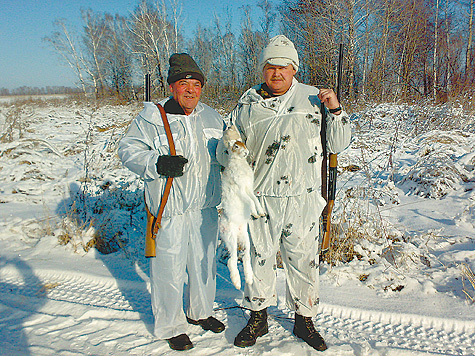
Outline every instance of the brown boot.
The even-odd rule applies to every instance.
[[[295,316],[295,322],[293,332],[296,336],[304,340],[308,344],[318,351],[324,351],[328,348],[324,340],[320,334],[316,331],[311,317],[304,317],[296,313]]]
[[[251,311],[251,316],[247,324],[236,337],[234,341],[234,345],[240,347],[246,347],[254,345],[256,342],[257,337],[259,337],[268,333],[267,312],[267,308],[259,311]]]

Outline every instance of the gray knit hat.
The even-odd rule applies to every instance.
[[[195,79],[200,81],[202,86],[204,86],[205,80],[204,76],[202,72],[194,60],[186,53],[175,53],[170,57],[169,62],[170,66],[169,68],[167,82],[171,84],[181,79]]]

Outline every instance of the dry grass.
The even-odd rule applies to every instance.
[[[57,237],[60,245],[71,245],[75,253],[81,250],[87,253],[90,249],[95,248],[102,254],[107,254],[115,252],[119,249],[125,250],[126,242],[122,237],[122,232],[116,232],[112,238],[108,237],[107,230],[109,226],[103,220],[100,224],[97,219],[91,219],[88,221],[82,221],[76,208],[76,203],[73,203],[67,212],[65,216],[60,222]]]
[[[349,262],[356,258],[361,259],[362,257],[354,248],[364,240],[378,244],[388,244],[388,240],[392,240],[397,239],[387,229],[388,224],[380,214],[379,207],[369,203],[375,200],[377,192],[367,186],[347,189],[344,197],[338,200],[338,204],[340,208],[338,212],[333,214],[338,220],[332,222],[330,231],[331,241],[328,252],[323,256],[324,261],[332,265]],[[388,249],[387,253],[392,253]]]
[[[75,253],[81,250],[88,252],[91,248],[95,246],[95,238],[96,232],[93,226],[93,221],[88,223],[82,222],[77,218],[78,214],[75,203],[74,202],[64,217],[60,221],[56,230],[56,236],[60,245],[71,245]]]
[[[48,283],[41,285],[39,290],[37,293],[38,295],[43,296],[47,294],[48,292],[61,285],[59,282],[55,282],[53,283]]]
[[[24,134],[24,125],[22,122],[21,118],[23,114],[23,110],[22,107],[13,107],[8,110],[6,114],[5,129],[3,133],[1,133],[0,139],[0,143],[9,143],[19,139],[23,138]]]
[[[121,123],[103,126],[97,126],[96,124],[95,129],[99,132],[106,132],[112,130],[126,128],[130,125],[130,121],[126,121]]]
[[[330,235],[331,237],[329,249],[325,254],[321,256],[323,260],[333,266],[339,263],[345,263],[354,259],[355,257],[360,258],[361,256],[357,254],[354,248],[358,241],[364,238],[363,234],[356,229],[356,226],[349,226],[348,228],[344,229],[341,224],[332,224]]]
[[[463,291],[467,298],[471,303],[475,303],[475,274],[467,264],[462,264],[461,267],[462,279],[463,287]],[[468,282],[467,284],[465,280],[469,281]]]

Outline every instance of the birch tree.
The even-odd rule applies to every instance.
[[[465,77],[468,78],[471,73],[470,74],[471,61],[472,61],[471,57],[472,51],[473,32],[473,28],[474,6],[474,2],[475,0],[469,0],[469,6],[468,27],[468,35],[466,51],[465,66]]]
[[[235,90],[237,83],[236,43],[235,36],[232,32],[232,18],[228,16],[223,25],[220,18],[216,16],[214,23],[213,46],[213,76],[210,78],[220,84],[216,86],[219,90]]]
[[[374,20],[374,14],[376,6],[376,2],[373,0],[366,0],[362,9],[362,21],[361,25],[362,37],[362,47],[364,48],[362,57],[363,59],[363,63],[361,63],[361,82],[360,91],[362,100],[366,99],[368,93],[367,91],[369,71],[374,56],[375,48],[374,33],[377,27],[377,26]]]
[[[446,47],[446,62],[445,75],[446,91],[449,92],[451,91],[451,63],[450,38],[450,34],[449,11],[449,0],[446,0],[445,5],[445,35],[446,43],[445,41]]]
[[[85,95],[87,92],[87,85],[84,74],[86,70],[85,65],[85,61],[77,39],[70,30],[65,19],[58,19],[52,24],[56,29],[51,36],[44,37],[43,40],[51,44],[54,49],[73,71],[79,80],[79,86]]]
[[[180,11],[174,7],[172,11],[172,18],[171,23],[168,19],[168,8],[163,0],[153,3],[143,0],[131,16],[129,28],[133,35],[134,41],[134,51],[139,57],[143,73],[151,73],[155,85],[152,86],[157,89],[159,95],[165,95],[167,90],[166,77],[166,70],[169,57],[174,52],[178,51],[180,39],[179,36],[179,21]],[[175,0],[174,5],[178,4]]]
[[[108,46],[110,31],[104,15],[98,13],[94,13],[90,8],[86,10],[81,10],[82,18],[85,24],[82,39],[85,46],[87,65],[90,76],[93,84],[96,95],[104,95],[106,90],[105,69],[104,67],[109,55]]]
[[[109,87],[121,100],[128,100],[132,98],[133,86],[133,62],[131,57],[130,34],[127,27],[127,19],[119,15],[113,16],[106,14],[105,19],[109,32],[107,47],[106,47],[109,54],[106,58],[105,68],[106,78]]]
[[[239,61],[243,75],[243,83],[245,87],[253,86],[259,83],[262,79],[262,74],[259,65],[259,60],[261,52],[265,45],[267,44],[268,34],[265,34],[261,31],[254,30],[254,25],[251,14],[251,8],[247,6],[244,10],[244,15],[243,20],[241,23],[241,29],[239,45],[239,54],[240,56]]]
[[[437,63],[438,41],[438,34],[439,30],[438,28],[439,6],[439,0],[436,0],[435,8],[434,37],[433,63],[433,96],[434,100],[437,100],[437,80],[438,82],[437,73]]]
[[[194,32],[194,38],[189,42],[188,46],[188,52],[192,57],[199,65],[207,80],[206,90],[209,90],[209,87],[215,84],[214,81],[212,73],[214,66],[214,57],[215,55],[213,42],[214,38],[211,29],[203,27],[199,24]]]
[[[329,87],[334,81],[334,72],[332,62],[335,55],[336,41],[336,24],[335,19],[337,11],[335,6],[335,2],[331,1],[327,4],[320,0],[316,1],[308,0],[285,0],[280,8],[284,33],[293,41],[298,51],[301,64],[299,71],[300,78],[309,84],[321,87]]]
[[[350,100],[354,100],[358,91],[356,77],[358,67],[364,67],[368,58],[369,52],[368,43],[367,43],[370,32],[369,28],[363,29],[368,26],[368,19],[371,15],[370,11],[374,8],[371,1],[363,0],[341,0],[336,3],[336,7],[338,8],[337,23],[341,29],[340,39],[336,42],[345,43],[347,48],[346,55],[346,71],[345,80],[347,89],[347,93]],[[358,62],[358,57],[361,56],[363,37],[366,41],[363,54],[365,62],[361,66]]]

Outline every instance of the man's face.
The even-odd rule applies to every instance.
[[[263,73],[264,80],[267,85],[274,95],[281,95],[285,93],[290,87],[292,83],[293,78],[296,73],[296,71],[291,64],[285,67],[268,64],[266,64],[264,68]]]
[[[181,79],[174,83],[170,84],[170,89],[172,94],[174,98],[183,109],[186,115],[190,115],[193,111],[197,105],[200,99],[202,89],[200,81],[195,79]]]

